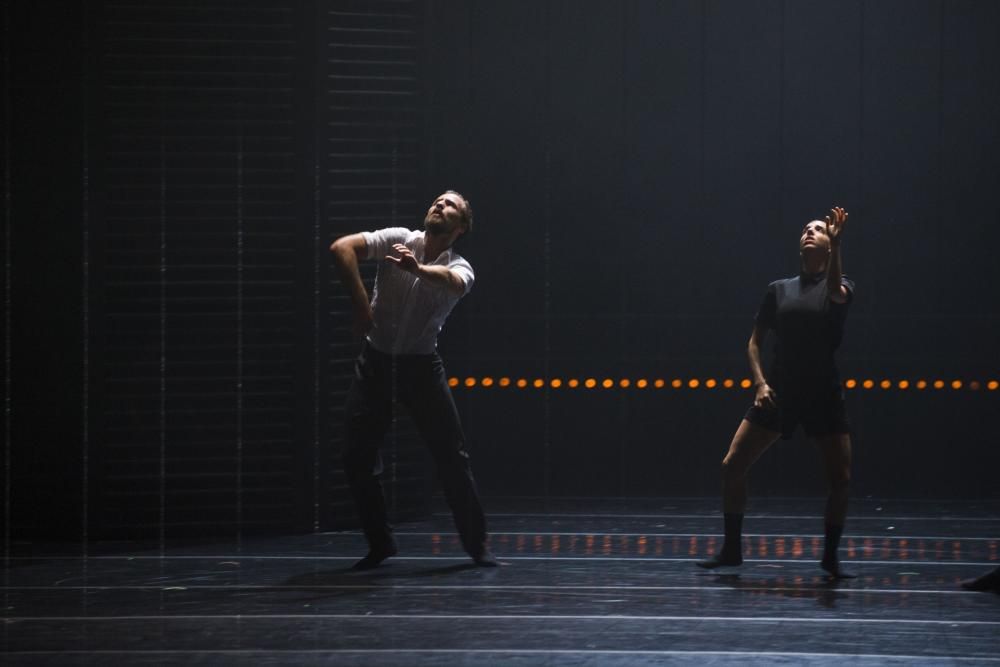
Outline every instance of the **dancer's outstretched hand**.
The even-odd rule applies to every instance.
[[[848,214],[842,207],[835,207],[831,209],[831,215],[825,217],[825,221],[827,226],[827,232],[832,244],[836,244],[840,242],[842,233],[846,225]]]

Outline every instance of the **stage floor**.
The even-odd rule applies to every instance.
[[[349,565],[366,551],[357,532],[177,544],[168,546],[101,543],[82,545],[16,544],[4,573],[3,665],[211,664],[298,665],[480,665],[827,664],[1000,664],[1000,595],[961,591],[958,581],[983,574],[1000,564],[1000,502],[854,501],[840,557],[859,579],[829,583],[817,565],[822,546],[821,499],[755,499],[744,523],[746,565],[720,574],[698,569],[692,562],[717,550],[721,525],[717,498],[635,500],[575,500],[487,499],[492,548],[503,564],[497,568],[475,568],[461,552],[447,512],[396,527],[401,554],[370,572],[350,572]]]

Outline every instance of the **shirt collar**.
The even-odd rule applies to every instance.
[[[438,260],[441,260],[444,265],[450,264],[452,257],[453,247],[446,248],[438,257],[433,260],[428,260],[426,253],[426,243],[427,237],[426,230],[421,230],[421,235],[422,246],[421,251],[422,263],[430,263],[435,264],[439,263]]]
[[[817,283],[826,278],[826,270],[813,273],[808,273],[804,271],[800,271],[800,281],[804,283],[811,284]]]

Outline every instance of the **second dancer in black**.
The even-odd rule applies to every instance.
[[[851,442],[842,386],[835,362],[835,352],[841,342],[855,284],[842,275],[841,243],[848,214],[839,206],[824,220],[808,222],[800,237],[801,274],[771,283],[760,306],[748,345],[748,357],[755,384],[755,399],[738,428],[722,464],[725,539],[721,552],[697,565],[707,569],[742,565],[742,523],[747,500],[747,474],[752,465],[779,437],[790,438],[798,424],[818,444],[823,457],[829,490],[824,516],[825,547],[821,565],[834,579],[852,577],[839,566],[838,548],[847,512],[851,462]],[[775,333],[775,362],[765,377],[759,348],[768,332]]]

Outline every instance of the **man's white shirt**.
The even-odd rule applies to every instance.
[[[372,296],[373,326],[366,339],[380,352],[399,354],[429,354],[436,351],[437,337],[445,321],[459,299],[470,291],[474,282],[474,273],[470,264],[451,248],[432,261],[424,261],[425,232],[395,227],[362,233],[366,243],[368,259],[380,260]],[[384,260],[385,256],[395,254],[391,247],[395,244],[404,244],[421,264],[444,266],[459,276],[464,284],[463,294],[456,294],[443,285],[430,283]]]

